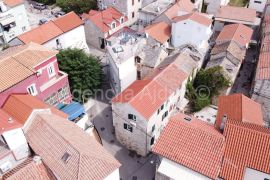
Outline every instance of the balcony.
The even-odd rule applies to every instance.
[[[47,89],[58,83],[64,79],[68,77],[69,76],[65,73],[61,71],[59,71],[57,75],[44,84],[40,87],[40,91],[43,92]]]

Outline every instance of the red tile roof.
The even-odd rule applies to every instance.
[[[222,118],[225,114],[226,115],[228,119],[232,119],[232,120],[246,123],[250,123],[260,125],[264,125],[264,124],[261,105],[251,99],[247,97],[242,94],[235,94],[231,95],[225,96],[220,96],[218,100],[218,112],[217,117],[215,125],[219,128],[222,122]]]
[[[86,133],[72,122],[69,121],[58,116],[46,114],[41,114],[36,116],[33,122],[26,133],[26,137],[33,151],[40,156],[45,164],[52,170],[55,175],[61,179],[103,179],[120,167],[120,163],[111,155],[92,137]]]
[[[29,44],[17,47],[8,48],[7,50],[1,52],[0,55],[0,92],[1,92],[26,79],[31,76],[35,74],[36,72],[34,69],[35,66],[51,58],[57,54],[58,52],[54,50],[51,50],[40,45],[33,43],[29,43]]]
[[[5,111],[13,117],[18,120],[18,122],[24,125],[24,124],[27,120],[34,110],[41,109],[50,109],[52,113],[67,119],[68,115],[58,110],[54,107],[51,107],[47,105],[43,102],[35,97],[27,94],[12,94],[14,95],[10,95],[9,97],[2,107],[4,111]]]
[[[254,9],[247,8],[243,7],[227,6],[221,6],[221,7],[217,12],[215,15],[216,20],[217,19],[221,18],[222,19],[234,20],[238,21],[242,21],[250,23],[254,23],[256,19],[256,10]]]
[[[204,15],[200,13],[194,12],[195,13],[185,14],[187,15],[178,16],[174,18],[173,17],[173,22],[177,22],[189,19],[203,25],[208,27],[209,26],[212,24],[212,20]]]
[[[121,93],[116,96],[112,101],[114,103],[128,103],[134,108],[143,116],[148,120],[157,110],[168,98],[172,94],[179,88],[182,83],[188,76],[185,72],[183,72],[177,64],[177,60],[171,64],[163,67],[157,67],[152,74],[151,74],[143,80],[137,80],[127,88]]]
[[[170,38],[171,34],[171,26],[168,24],[164,22],[157,22],[159,23],[155,23],[150,25],[145,28],[145,32],[150,36],[159,42],[163,44],[164,43]]]
[[[54,20],[53,21],[54,24],[64,32],[64,33],[76,28],[77,27],[78,27],[84,24],[84,23],[80,18],[80,17],[73,12],[72,12],[65,14],[65,15],[58,18]]]
[[[49,22],[35,28],[23,34],[18,36],[18,37],[22,42],[26,44],[30,42],[34,42],[39,44],[43,44],[65,33],[66,32],[76,28],[84,23],[74,12],[71,12],[67,14]]]
[[[17,121],[17,120],[12,117],[6,112],[4,110],[0,109],[0,136],[3,133],[8,131],[11,130],[19,128],[23,127],[22,126],[22,124]],[[11,120],[13,121],[9,121],[10,118],[12,118]]]
[[[112,7],[110,7],[102,11],[90,10],[88,14],[83,13],[82,17],[89,20],[95,24],[102,32],[110,32],[108,31],[112,28],[109,25],[114,21],[116,22],[116,26],[117,26],[121,23],[119,22],[121,17],[124,17],[124,22],[128,21],[127,20],[127,17],[123,16],[125,15],[123,14],[114,8]]]
[[[217,131],[214,127],[204,122],[193,117],[190,117],[184,114],[180,113],[171,118],[168,124],[165,128],[152,150],[153,152],[184,166],[208,177],[212,179],[217,179],[221,166],[225,143],[225,139],[222,134]],[[184,119],[186,118],[190,118],[190,121]]]
[[[239,179],[239,180],[244,178],[245,168],[250,168],[267,173],[268,175],[270,172],[270,164],[269,166],[270,158],[270,152],[269,154],[270,146],[270,129],[265,128],[260,126],[249,124],[244,123],[236,121],[232,121],[228,120],[225,126],[224,135],[226,138],[226,144],[223,163],[221,168],[220,177],[227,180],[234,180]],[[253,111],[252,107],[249,111]]]
[[[247,46],[249,43],[251,39],[253,33],[253,29],[250,28],[244,25],[240,24],[231,24],[224,26],[224,27],[220,33],[216,40],[217,43],[222,42],[230,41],[232,40],[236,42],[240,45],[243,46]]]
[[[24,3],[24,1],[22,0],[3,0],[4,4],[5,4],[10,7],[13,7]]]
[[[12,172],[8,172],[8,173],[4,175],[3,179],[10,180],[20,180],[24,179],[31,180],[52,180],[56,179],[51,172],[48,171],[45,166],[42,162],[27,161],[25,162],[24,162],[15,167],[15,169],[12,169]]]
[[[171,20],[177,16],[179,11],[183,11],[189,13],[193,11],[194,9],[194,4],[189,0],[180,0],[177,2],[172,6],[162,13],[164,14]]]

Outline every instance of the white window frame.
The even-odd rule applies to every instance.
[[[47,66],[47,70],[49,78],[52,78],[50,77],[55,76],[56,72],[55,74],[55,70],[54,63],[52,63]]]
[[[31,85],[27,87],[27,91],[30,95],[35,96],[38,94],[36,87],[36,85],[35,84],[31,84]]]

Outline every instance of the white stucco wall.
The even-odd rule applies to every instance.
[[[248,8],[255,9],[256,9],[257,12],[263,12],[266,4],[267,0],[250,0],[249,3],[249,4]]]
[[[82,24],[81,26],[80,26],[65,33],[43,44],[46,47],[54,49],[57,49],[57,45],[56,40],[59,39],[60,45],[61,43],[63,49],[70,48],[76,48],[85,50],[85,52],[89,52],[88,45],[87,47],[86,41],[84,27]]]
[[[248,168],[246,168],[245,171],[244,176],[244,180],[261,180],[270,179],[270,174],[268,174],[258,171],[254,169]]]
[[[134,56],[133,56],[121,63],[117,63],[113,60],[111,56],[108,56],[109,63],[110,79],[112,86],[117,94],[123,91],[124,90],[135,81],[136,81],[137,77],[137,68],[135,64]]]
[[[174,47],[179,47],[186,44],[191,44],[199,48],[203,46],[204,43],[208,41],[212,33],[211,28],[211,26],[207,27],[203,25],[198,23],[191,20],[185,20],[183,21],[182,21],[175,23],[172,24],[172,40],[171,42]]]
[[[156,176],[163,175],[167,176],[168,177],[173,180],[210,180],[210,178],[188,168],[184,166],[174,162],[166,158],[162,158],[161,163],[157,170]],[[156,177],[156,179],[159,179],[159,177]]]
[[[30,27],[26,11],[24,4],[21,4],[19,5],[9,9],[6,11],[2,13],[0,13],[0,17],[3,17],[9,15],[13,15],[15,19],[16,26],[12,28],[11,28],[9,32],[3,31],[4,38],[6,42],[8,42],[17,36],[25,32],[30,30]]]
[[[106,180],[119,180],[120,179],[119,170],[120,169],[117,169],[110,174],[110,175],[103,179]]]

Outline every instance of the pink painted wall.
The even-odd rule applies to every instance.
[[[37,96],[35,96],[41,100],[47,99],[46,98],[56,92],[63,87],[69,83],[68,80],[68,76],[64,77],[59,81],[55,84],[48,88],[44,91],[42,92],[40,91],[40,87],[59,74],[59,70],[58,63],[56,57],[53,57],[34,68],[36,71],[40,69],[42,69],[42,73],[40,76],[34,75],[31,76],[17,84],[12,87],[1,93],[0,94],[0,107],[2,107],[2,106],[10,94],[17,93],[28,93],[27,91],[27,87],[34,83],[36,84],[36,88],[38,92]],[[55,64],[54,65],[55,72],[55,76],[49,78],[48,72],[46,66],[50,64],[51,63]],[[70,93],[69,91],[69,96],[64,100],[62,101],[66,102],[70,102],[72,98]]]

